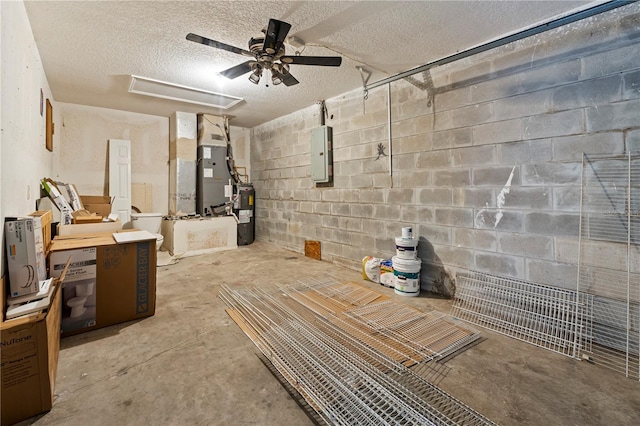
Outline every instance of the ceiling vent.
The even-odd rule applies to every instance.
[[[207,106],[223,109],[228,109],[234,106],[244,99],[236,97],[175,84],[133,75],[132,75],[128,92],[139,94],[178,101],[197,104]]]

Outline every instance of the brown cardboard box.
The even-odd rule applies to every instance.
[[[85,210],[87,210],[98,215],[105,217],[109,216],[111,214],[112,202],[112,198],[108,196],[97,196],[81,195],[80,198]]]
[[[2,348],[0,355],[1,363],[1,422],[2,426],[16,423],[51,409],[53,400],[59,352],[61,312],[61,281],[56,279],[52,302],[47,312],[4,321],[0,326],[0,332]]]
[[[117,244],[111,233],[95,234],[73,235],[65,237],[56,237],[52,243],[49,261],[51,276],[57,276],[67,258],[71,255],[71,264],[64,283],[62,294],[62,337],[81,333],[103,327],[155,315],[156,263],[155,238],[139,241]],[[86,297],[80,305],[78,297]]]
[[[122,223],[118,218],[116,221],[110,222],[75,224],[71,224],[67,225],[59,224],[57,228],[57,234],[58,238],[72,236],[72,235],[81,234],[112,233],[122,231]]]
[[[74,217],[72,224],[85,224],[98,223],[102,223],[103,218],[101,217],[103,216],[95,215],[89,215],[87,216],[82,216]]]
[[[0,277],[0,324],[4,321],[5,315],[6,305],[7,293],[7,289],[6,285],[5,276],[1,276],[3,277]]]
[[[51,226],[53,219],[53,215],[51,210],[39,210],[29,214],[29,216],[36,217],[40,217],[42,230],[45,255],[48,254],[48,250],[51,242]]]

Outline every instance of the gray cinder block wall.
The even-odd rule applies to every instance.
[[[419,239],[419,255],[422,262],[421,289],[450,295],[455,289],[455,273],[466,270],[477,270],[567,288],[576,286],[582,153],[615,155],[640,151],[640,5],[634,4],[432,70],[435,94],[405,80],[391,83],[392,169],[390,174],[388,156],[379,155],[379,144],[388,155],[387,86],[371,90],[364,102],[361,90],[325,101],[334,135],[334,186],[317,189],[310,177],[310,130],[320,124],[320,110],[317,104],[252,129],[251,164],[256,192],[257,238],[303,253],[305,240],[321,240],[323,260],[360,270],[363,256],[391,257],[395,251],[394,240],[404,226],[412,226]]]

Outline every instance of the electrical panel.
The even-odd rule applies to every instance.
[[[332,143],[332,128],[328,126],[324,125],[311,130],[311,177],[314,182],[319,183],[326,183],[331,181],[333,172]]]

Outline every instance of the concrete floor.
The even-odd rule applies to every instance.
[[[158,267],[156,315],[152,317],[62,339],[54,405],[50,412],[22,423],[42,425],[206,425],[312,425],[310,420],[256,356],[257,349],[224,311],[225,306],[217,296],[220,285],[271,287],[305,277],[320,277],[328,273],[336,274],[345,281],[352,280],[425,310],[435,309],[449,313],[451,302],[423,294],[417,298],[395,296],[392,290],[361,279],[359,273],[305,257],[264,243],[256,243],[236,250],[182,259],[178,264]],[[440,387],[499,424],[512,425],[640,425],[640,383],[596,365],[582,362],[484,330],[484,340],[446,362],[443,371],[446,375],[437,383]]]

